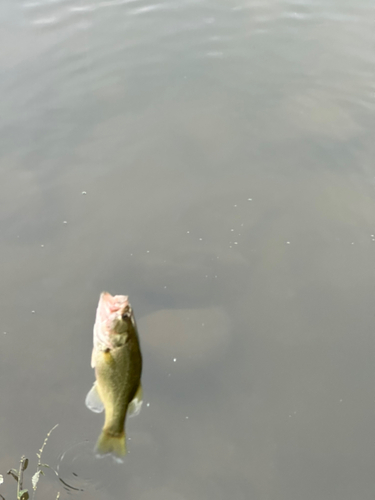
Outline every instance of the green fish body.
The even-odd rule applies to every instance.
[[[126,453],[126,442],[125,423],[127,415],[135,415],[139,413],[142,403],[141,375],[142,369],[142,359],[138,334],[133,312],[126,296],[113,296],[103,291],[99,301],[94,329],[94,343],[91,366],[95,368],[96,381],[86,398],[86,406],[96,413],[105,410],[105,420],[103,428],[96,445],[96,453],[101,456],[111,454],[120,460]]]

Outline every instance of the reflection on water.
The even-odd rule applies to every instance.
[[[0,7],[0,89],[2,96],[0,125],[2,174],[0,223],[1,265],[0,350],[2,409],[0,416],[0,473],[9,469],[23,453],[31,459],[50,426],[59,422],[59,432],[46,451],[45,461],[53,466],[59,456],[59,475],[67,485],[64,495],[85,498],[187,499],[191,498],[288,500],[296,498],[370,499],[373,495],[373,435],[374,369],[373,318],[375,225],[373,111],[375,103],[373,1],[311,0],[183,0],[178,2],[141,0],[3,0]],[[130,422],[131,452],[122,468],[95,461],[86,446],[96,439],[97,419],[81,404],[92,377],[89,367],[96,298],[101,289],[128,292],[136,309],[145,364],[143,413]],[[53,498],[57,479],[45,477],[38,488],[39,498]],[[13,486],[5,482],[3,496],[11,498]]]

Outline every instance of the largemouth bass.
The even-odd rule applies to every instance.
[[[127,296],[121,295],[113,296],[107,292],[102,292],[97,309],[93,335],[93,347],[91,365],[95,369],[96,381],[86,397],[86,407],[95,412],[101,412],[105,409],[105,420],[102,432],[97,442],[95,452],[100,455],[111,454],[120,459],[126,454],[126,443],[125,424],[126,416],[137,415],[142,407],[142,394],[141,381],[142,359],[137,328],[133,312]]]

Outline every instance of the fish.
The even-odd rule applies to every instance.
[[[95,369],[96,381],[86,397],[85,404],[92,411],[98,413],[105,411],[104,426],[95,446],[95,453],[99,456],[111,455],[120,462],[127,452],[125,425],[126,417],[139,414],[142,404],[142,387],[141,383],[142,365],[142,357],[138,332],[133,310],[126,295],[117,295],[113,296],[107,292],[102,292],[100,297],[96,313],[96,318],[93,330],[93,347],[91,361],[91,367]]]

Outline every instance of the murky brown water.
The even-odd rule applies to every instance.
[[[139,417],[128,420],[129,453],[125,465],[111,469],[83,464],[88,480],[75,483],[86,491],[67,494],[52,473],[41,479],[35,500],[61,498],[159,500],[301,500],[374,500],[375,346],[375,172],[374,161],[375,57],[374,2],[367,0],[290,1],[192,0],[171,1],[3,0],[0,7],[1,274],[0,295],[0,474],[15,466],[23,453],[31,459],[28,471],[36,469],[36,453],[50,428],[59,423],[45,449],[44,460],[56,468],[62,453],[76,466],[74,454],[96,440],[103,418],[88,411],[83,403],[94,377],[90,364],[95,309],[101,290],[129,294],[139,323],[144,359],[144,406]],[[7,500],[15,497],[15,481],[7,476],[0,490]]]

